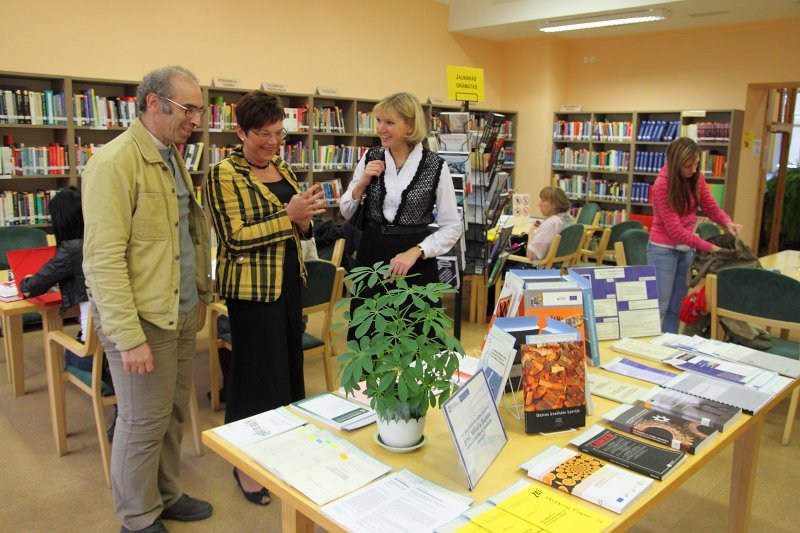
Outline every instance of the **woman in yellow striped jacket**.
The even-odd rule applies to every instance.
[[[304,192],[299,191],[296,177],[287,163],[276,156],[287,133],[283,128],[284,110],[278,98],[262,91],[254,91],[243,96],[236,105],[237,131],[243,145],[210,170],[206,187],[208,203],[218,237],[216,291],[226,300],[230,319],[233,353],[226,391],[226,424],[302,399],[305,395],[304,389],[300,292],[304,269],[301,256],[300,238],[311,237],[311,217],[322,213],[319,187],[315,186]],[[269,492],[243,473],[234,468],[234,476],[247,500],[260,505],[269,504]]]

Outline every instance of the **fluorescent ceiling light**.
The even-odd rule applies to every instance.
[[[593,28],[622,25],[665,20],[669,13],[667,10],[661,9],[648,10],[607,15],[591,16],[543,22],[538,29],[543,32],[557,32]]]

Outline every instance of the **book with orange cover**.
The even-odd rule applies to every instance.
[[[27,276],[36,274],[49,261],[54,257],[56,250],[55,246],[40,247],[9,251],[7,253],[8,262],[13,273],[15,282],[18,290],[22,280]],[[38,297],[28,298],[29,301],[38,305],[46,306],[57,305],[61,303],[61,296],[60,292],[49,292]]]

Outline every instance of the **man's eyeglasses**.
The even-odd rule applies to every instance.
[[[187,106],[180,104],[169,98],[163,95],[158,94],[158,96],[171,103],[175,105],[184,111],[186,118],[191,119],[199,115],[201,118],[205,115],[206,107],[196,107],[191,105]]]
[[[276,132],[262,131],[256,131],[255,134],[259,137],[264,140],[274,139],[281,140],[285,139],[287,137],[288,133],[286,129],[283,128]]]

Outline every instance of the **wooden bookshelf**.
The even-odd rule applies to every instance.
[[[554,113],[553,134],[552,184],[563,188],[569,197],[579,206],[591,201],[601,205],[609,225],[630,218],[630,214],[652,216],[652,205],[649,200],[649,190],[665,160],[667,147],[674,138],[688,136],[695,138],[704,154],[701,158],[701,168],[721,207],[729,214],[733,215],[742,129],[743,112],[739,110],[706,110],[702,111],[655,111]],[[623,134],[627,129],[625,124],[629,125],[629,134]]]
[[[50,91],[63,94],[64,116],[59,124],[32,124],[0,122],[0,139],[10,136],[13,143],[23,143],[28,147],[47,147],[56,143],[64,149],[66,160],[64,169],[53,169],[41,174],[1,174],[0,192],[31,193],[38,191],[55,191],[68,185],[80,186],[80,172],[88,156],[125,130],[129,122],[111,121],[111,113],[104,123],[91,122],[84,116],[85,104],[84,95],[96,97],[94,112],[100,104],[132,102],[135,110],[135,96],[139,81],[115,80],[0,71],[0,89],[8,88],[39,92]],[[345,191],[362,152],[380,143],[377,134],[359,129],[359,114],[369,116],[378,100],[293,93],[275,93],[280,97],[289,116],[291,110],[299,110],[303,119],[289,127],[284,149],[292,149],[291,155],[298,156],[290,162],[300,181],[311,183],[337,180]],[[189,170],[195,187],[202,187],[210,167],[215,163],[214,152],[220,158],[240,143],[233,122],[212,122],[216,115],[211,106],[225,106],[226,111],[243,95],[252,90],[201,86],[204,104],[209,109],[200,127],[195,130],[186,144],[201,147],[197,168]],[[319,158],[314,166],[315,148],[330,155],[324,162]],[[422,104],[429,119],[438,107]],[[513,136],[507,136],[505,143],[512,154],[514,146]],[[511,173],[513,166],[509,164],[502,169]],[[517,113],[504,113],[513,121]],[[328,123],[332,115],[337,120]],[[479,114],[487,110],[475,110]]]

